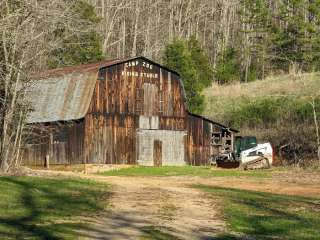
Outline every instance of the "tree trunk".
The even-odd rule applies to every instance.
[[[316,134],[317,150],[317,155],[319,163],[320,165],[320,140],[319,127],[317,118],[316,105],[315,98],[312,98],[312,101],[310,103],[312,107],[313,113],[313,117],[315,129]]]

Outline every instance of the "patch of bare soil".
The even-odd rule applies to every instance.
[[[32,171],[31,175],[38,175],[56,177],[79,177],[92,179],[105,182],[113,186],[112,191],[111,210],[93,218],[87,218],[88,224],[87,228],[81,230],[81,235],[88,239],[214,239],[220,233],[225,232],[225,224],[222,218],[219,214],[219,208],[222,203],[209,197],[204,193],[199,190],[190,187],[191,184],[202,184],[214,186],[226,187],[282,194],[308,196],[320,196],[320,178],[319,174],[303,172],[282,172],[276,173],[270,178],[234,177],[223,177],[207,178],[180,176],[178,177],[112,177],[93,175],[87,175],[69,172],[45,171]]]
[[[225,228],[225,224],[218,212],[219,205],[201,191],[190,187],[192,181],[187,177],[110,177],[94,175],[86,175],[79,173],[62,171],[42,170],[25,170],[26,175],[52,177],[52,178],[61,177],[77,177],[95,180],[105,182],[112,185],[112,190],[111,207],[109,211],[102,213],[94,218],[90,217],[81,220],[89,223],[85,229],[80,230],[81,239],[191,239],[214,239],[219,234],[224,232]]]
[[[225,224],[219,217],[217,210],[217,206],[203,193],[185,185],[185,178],[183,181],[172,178],[150,178],[98,177],[99,181],[103,180],[113,185],[112,210],[108,213],[95,220],[94,227],[90,229],[87,233],[89,239],[142,239],[147,236],[152,237],[158,236],[167,237],[162,239],[213,239],[218,234],[223,232],[225,228]]]

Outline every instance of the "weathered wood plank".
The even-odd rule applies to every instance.
[[[121,164],[142,164],[153,165],[155,160],[156,165],[182,165],[186,163],[194,165],[207,165],[214,150],[210,144],[213,125],[204,119],[189,115],[186,109],[183,89],[180,78],[177,74],[147,60],[143,58],[138,58],[133,60],[121,62],[100,69],[87,114],[80,120],[57,123],[49,123],[41,126],[49,129],[46,133],[53,133],[54,143],[50,145],[47,138],[43,138],[42,142],[38,143],[34,139],[24,152],[24,163],[30,165],[43,165],[47,153],[52,148],[52,155],[51,164],[96,163]]]

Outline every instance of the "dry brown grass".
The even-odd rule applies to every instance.
[[[303,94],[307,95],[316,91],[319,91],[320,85],[320,73],[308,73],[304,74],[288,75],[275,76],[269,77],[263,80],[258,80],[254,82],[244,83],[240,84],[239,82],[229,85],[222,85],[214,84],[210,87],[204,90],[205,96],[209,98],[212,97],[218,97],[222,98],[227,97],[246,97],[273,96],[281,96],[296,95],[301,96],[299,95]]]
[[[287,159],[302,163],[314,157],[315,141],[315,134],[311,110],[308,108],[310,99],[310,96],[320,96],[320,73],[293,74],[270,77],[266,79],[243,84],[237,83],[230,85],[214,85],[204,91],[207,101],[205,115],[214,120],[239,129],[242,135],[252,135],[257,136],[258,140],[262,142],[271,142],[276,149],[278,155],[280,148],[283,153],[281,155]]]
[[[228,124],[225,118],[225,112],[234,112],[240,107],[242,103],[248,102],[248,100],[253,101],[263,98],[284,97],[292,97],[302,99],[308,99],[311,95],[315,96],[320,94],[320,72],[312,73],[284,75],[273,77],[269,77],[263,80],[258,80],[254,82],[244,83],[236,83],[229,85],[222,85],[214,84],[203,92],[206,97],[206,108],[203,114],[208,117],[226,124]]]

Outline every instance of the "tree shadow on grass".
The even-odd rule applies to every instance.
[[[98,199],[108,200],[110,196],[104,192],[96,188],[91,188],[87,186],[88,182],[77,180],[60,180],[33,178],[0,177],[0,191],[5,191],[1,194],[11,195],[10,189],[15,192],[14,199],[6,198],[14,202],[14,209],[6,209],[4,216],[0,216],[0,237],[14,239],[18,238],[49,239],[60,239],[65,236],[72,236],[76,235],[76,231],[79,227],[79,224],[73,224],[67,221],[64,223],[63,221],[72,219],[78,216],[84,216],[88,214],[93,214],[98,211],[104,211],[103,207],[99,203]],[[0,208],[7,205],[0,198]],[[3,186],[7,186],[2,190]]]
[[[218,196],[224,199],[223,204],[224,213],[232,230],[238,232],[261,239],[320,239],[320,232],[318,227],[320,223],[320,216],[314,210],[318,205],[318,199],[305,197],[291,196],[238,189],[207,186],[195,186],[211,193],[214,197]]]
[[[154,226],[145,226],[147,227],[143,227],[141,230],[144,235],[143,234],[144,239],[162,240],[180,240],[180,238],[179,238],[168,231],[167,231],[164,229],[159,228]]]

